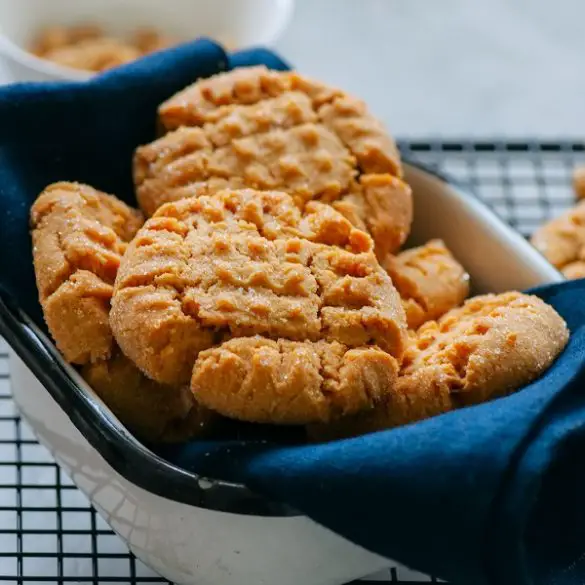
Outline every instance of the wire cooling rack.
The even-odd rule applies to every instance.
[[[122,541],[112,533],[83,496],[53,462],[49,454],[35,440],[27,426],[16,414],[10,393],[10,376],[6,346],[0,339],[0,582],[20,585],[77,583],[98,585],[102,583],[128,585],[167,583],[129,554]],[[486,202],[504,219],[526,236],[543,221],[567,208],[574,200],[570,185],[572,168],[578,163],[585,162],[585,144],[576,143],[432,141],[420,142],[401,141],[400,146],[405,157],[434,167],[457,180]],[[433,578],[397,566],[368,580],[372,583],[391,582],[413,584],[435,582]]]

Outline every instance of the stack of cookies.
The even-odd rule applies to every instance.
[[[164,102],[158,109],[160,138],[135,150],[134,179],[140,212],[85,184],[61,183],[48,186],[31,208],[35,271],[44,317],[59,349],[122,421],[140,437],[150,441],[178,441],[212,432],[224,418],[255,423],[304,426],[313,439],[329,439],[397,426],[510,393],[541,375],[564,348],[569,334],[561,317],[540,299],[516,292],[469,298],[469,277],[441,240],[402,251],[412,220],[412,197],[395,143],[363,103],[341,91],[293,73],[255,67],[236,70],[197,82]]]
[[[568,279],[574,279],[585,278],[585,166],[575,168],[573,176],[573,189],[575,196],[578,201],[576,205],[539,227],[532,236],[531,243]]]

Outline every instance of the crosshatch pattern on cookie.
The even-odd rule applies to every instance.
[[[380,122],[369,113],[364,103],[341,92],[291,72],[274,72],[261,67],[236,70],[198,82],[165,102],[159,109],[161,123],[168,133],[152,143],[136,149],[134,175],[138,199],[143,210],[149,216],[163,203],[228,187],[246,187],[289,192],[300,206],[311,200],[340,203],[338,210],[360,227],[367,229],[373,237],[379,259],[399,248],[408,234],[412,217],[411,189],[401,180],[402,168],[396,146]]]
[[[480,403],[514,392],[540,376],[553,362],[567,344],[569,333],[563,320],[552,308],[537,297],[514,292],[497,295],[491,294],[470,298],[463,306],[452,309],[437,321],[428,321],[415,332],[411,331],[408,345],[404,354],[396,383],[373,409],[326,424],[308,425],[307,436],[313,441],[325,441],[377,431],[415,422],[465,406]]]
[[[567,327],[562,318],[552,308],[537,297],[516,292],[510,292],[498,295],[490,294],[471,298],[461,307],[453,309],[437,321],[430,321],[421,326],[403,358],[401,376],[414,387],[416,380],[412,376],[427,372],[437,386],[445,385],[456,403],[464,405],[479,403],[511,392],[530,382],[546,370],[564,347],[569,335]]]
[[[399,364],[395,358],[376,346],[352,348],[335,341],[292,341],[284,339],[273,340],[255,336],[228,340],[219,346],[201,352],[195,364],[191,385],[194,395],[206,406],[233,418],[257,422],[296,424],[333,420],[362,411],[370,411],[395,387]]]
[[[579,278],[585,276],[585,201],[582,201],[572,208],[546,223],[537,229],[532,236],[531,242],[550,262],[558,268],[569,278]]]
[[[246,190],[226,191],[212,195],[182,200],[162,207],[141,229],[127,251],[116,282],[111,320],[116,337],[126,354],[152,378],[169,383],[186,383],[191,377],[191,370],[199,352],[233,338],[260,335],[265,338],[314,343],[319,341],[336,342],[350,348],[373,346],[395,357],[400,357],[404,348],[406,324],[399,297],[389,277],[377,262],[370,237],[354,227],[331,207],[317,202],[310,202],[302,212],[286,193]]]
[[[31,217],[35,271],[43,312],[49,330],[67,361],[81,365],[82,376],[118,417],[140,437],[162,441],[183,439],[203,432],[213,417],[207,410],[197,407],[190,392],[161,385],[146,378],[118,348],[109,323],[110,303],[121,257],[131,239],[143,222],[142,215],[113,196],[98,191],[87,185],[63,182],[48,186],[37,199],[31,210]]]

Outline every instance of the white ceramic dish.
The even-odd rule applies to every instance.
[[[71,25],[87,22],[98,24],[114,36],[129,34],[142,26],[153,26],[158,31],[186,41],[202,36],[207,36],[222,42],[227,42],[238,48],[260,45],[270,47],[280,36],[288,24],[294,7],[294,0],[83,0],[1,0],[0,5],[0,54],[13,81],[83,80],[89,77],[88,73],[55,64],[35,56],[27,50],[36,34],[43,28],[50,25]]]
[[[15,309],[0,304],[0,330],[11,346],[11,375],[15,402],[41,443],[49,449],[57,461],[137,557],[171,581],[186,585],[273,585],[338,585],[373,573],[391,565],[392,561],[368,552],[301,515],[253,495],[246,488],[199,477],[176,468],[159,459],[135,441],[69,366],[60,358],[52,345]],[[477,200],[431,173],[406,164],[408,180],[413,188],[416,209],[411,241],[414,245],[434,237],[442,238],[469,270],[476,292],[503,292],[562,280],[562,276],[519,235],[505,225]]]

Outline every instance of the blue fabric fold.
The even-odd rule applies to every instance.
[[[555,307],[567,321],[573,334],[566,350],[543,377],[512,396],[396,429],[322,445],[284,445],[271,439],[194,442],[161,451],[167,458],[201,474],[245,483],[260,493],[285,502],[324,525],[372,551],[453,582],[478,585],[571,584],[585,581],[585,508],[582,497],[585,480],[585,280],[544,287],[533,291]],[[146,58],[83,83],[20,84],[0,90],[0,287],[43,327],[33,274],[28,219],[30,205],[45,185],[56,180],[82,180],[134,204],[130,167],[133,148],[154,138],[156,105],[195,79],[238,66],[262,64],[280,70],[289,66],[271,51],[255,49],[227,55],[221,47],[205,39]]]

